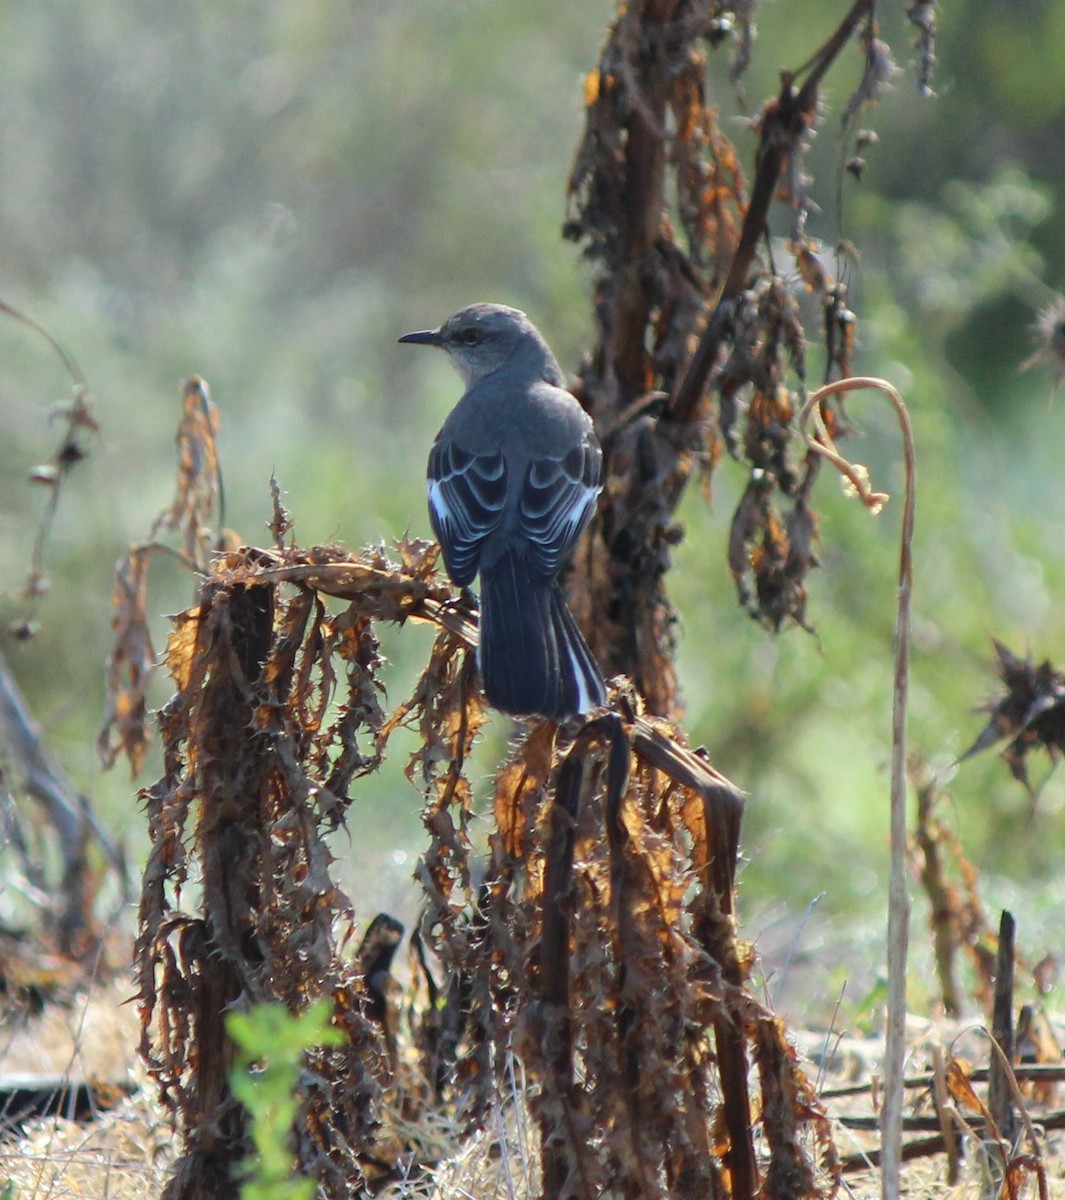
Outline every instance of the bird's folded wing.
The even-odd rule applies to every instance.
[[[520,527],[530,544],[532,559],[546,575],[556,575],[580,534],[591,519],[602,485],[602,454],[594,439],[586,438],[561,458],[545,457],[533,461],[528,467],[519,498]]]
[[[499,525],[506,500],[507,482],[505,462],[501,454],[476,455],[463,450],[452,442],[443,439],[435,444],[430,455],[428,471],[428,499],[431,524],[440,543],[449,575],[459,586],[469,586],[476,574],[479,543]]]

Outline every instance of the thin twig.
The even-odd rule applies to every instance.
[[[58,356],[77,387],[82,388],[87,387],[86,379],[73,355],[66,350],[52,334],[36,321],[4,301],[0,300],[0,313],[9,317],[25,325],[34,331],[48,343]]]
[[[192,573],[198,575],[202,578],[207,578],[209,573],[208,569],[199,565],[186,554],[174,547],[157,541],[150,541],[141,543],[130,544],[128,552],[131,557],[144,554],[158,554],[165,555],[175,558],[178,562]]]
[[[865,16],[872,10],[874,0],[857,0],[831,36],[801,70],[784,76],[779,96],[763,117],[755,178],[736,249],[727,273],[713,302],[711,314],[685,375],[666,411],[678,423],[690,420],[711,372],[730,319],[733,303],[748,285],[759,243],[768,229],[769,212],[790,153],[812,125],[818,109],[818,89],[826,73]],[[794,89],[793,78],[809,69],[809,74],[800,90]]]
[[[946,1082],[943,1048],[937,1044],[933,1049],[933,1092],[936,1110],[936,1118],[940,1125],[947,1157],[947,1182],[951,1187],[957,1183],[960,1172],[961,1153],[954,1123],[954,1106],[949,1094]]]
[[[75,359],[44,326],[0,299],[0,313],[26,326],[42,337],[59,358],[74,384],[73,398],[69,404],[56,408],[56,413],[65,413],[66,425],[58,448],[49,462],[31,472],[31,478],[48,486],[50,493],[34,537],[30,572],[22,596],[25,603],[24,615],[11,626],[15,636],[21,638],[31,637],[36,631],[35,610],[48,585],[44,572],[45,550],[57,512],[62,485],[72,466],[83,456],[77,445],[76,436],[79,430],[88,429],[95,432],[98,427],[89,412],[87,401],[88,387],[85,377]]]
[[[1065,1081],[1065,1064],[1017,1064],[1011,1068],[1018,1081],[1027,1081],[1048,1083]],[[870,1082],[859,1084],[851,1084],[825,1089],[819,1092],[822,1099],[831,1099],[861,1095],[869,1093],[874,1085]],[[934,1086],[934,1073],[930,1072],[908,1077],[904,1080],[905,1089],[927,1089]],[[972,1082],[986,1082],[989,1077],[989,1068],[976,1068],[969,1077]]]

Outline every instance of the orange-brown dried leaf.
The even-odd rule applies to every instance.
[[[1037,1161],[1033,1156],[1021,1155],[1013,1155],[1008,1163],[1000,1194],[1006,1200],[1016,1200],[1024,1194],[1023,1189],[1029,1178],[1037,1173],[1038,1166]]]
[[[975,1092],[971,1082],[972,1066],[964,1060],[952,1056],[947,1065],[945,1080],[952,1099],[965,1110],[981,1115],[990,1122],[991,1118],[986,1105]]]
[[[155,653],[147,623],[146,600],[148,554],[127,553],[116,568],[112,623],[116,639],[107,665],[105,715],[97,740],[97,749],[104,767],[113,765],[119,753],[125,754],[135,775],[139,772],[152,739],[148,723],[147,691],[155,672]]]
[[[1015,1062],[1022,1064],[1061,1064],[1065,1059],[1058,1037],[1051,1022],[1043,1010],[1030,1004],[1025,1004],[1019,1009],[1015,1039]],[[1058,1091],[1058,1084],[1054,1081],[1026,1081],[1021,1083],[1021,1093],[1030,1098],[1034,1104],[1047,1108],[1054,1106]]]
[[[703,875],[709,863],[711,852],[709,831],[707,827],[705,800],[695,789],[685,787],[681,793],[683,798],[679,805],[679,812],[682,823],[691,838],[691,866],[694,873],[699,876]]]
[[[173,530],[182,530],[184,550],[189,559],[201,566],[206,564],[207,547],[211,537],[209,523],[217,513],[222,487],[217,441],[219,426],[218,412],[211,399],[206,381],[194,375],[182,385],[183,415],[177,431],[178,465],[175,495],[170,507],[160,518],[160,522]]]
[[[536,809],[546,802],[545,789],[552,765],[555,739],[555,728],[551,722],[542,722],[535,725],[525,741],[496,777],[493,807],[497,830],[505,853],[515,861],[524,857],[531,820],[535,821]]]
[[[766,1200],[789,1200],[801,1197],[813,1198],[835,1193],[839,1183],[839,1165],[827,1116],[785,1035],[783,1024],[778,1018],[764,1016],[755,1023],[754,1047],[761,1088],[762,1122],[770,1152],[763,1188]],[[806,1144],[806,1130],[812,1131],[820,1160],[815,1164]],[[823,1186],[818,1182],[818,1169],[828,1175]]]
[[[824,295],[833,284],[831,276],[818,254],[815,246],[809,240],[804,240],[797,246],[791,246],[795,259],[797,269],[807,290],[818,295]]]
[[[202,668],[202,657],[199,641],[202,620],[204,615],[203,607],[198,605],[179,614],[173,618],[174,629],[167,638],[166,663],[178,692],[183,694],[188,692],[196,675]]]

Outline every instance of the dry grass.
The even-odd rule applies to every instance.
[[[46,1003],[38,1016],[17,1009],[5,1015],[0,1035],[0,1074],[20,1073],[119,1082],[133,1069],[134,1053],[139,1037],[139,1023],[131,985],[127,979],[116,978],[72,994],[69,998]]]
[[[6,1015],[0,1043],[0,1075],[20,1074],[91,1081],[104,1090],[132,1085],[139,1090],[90,1122],[82,1123],[60,1118],[47,1118],[27,1122],[22,1136],[0,1141],[0,1182],[11,1182],[17,1200],[135,1200],[146,1200],[160,1193],[175,1146],[169,1122],[152,1097],[136,1057],[138,1021],[129,981],[120,977],[48,1002],[36,1016],[15,1005]]]
[[[18,1200],[150,1200],[161,1193],[176,1147],[169,1120],[144,1089],[92,1123],[83,1124],[61,1119],[49,1119],[32,1122],[23,1137],[0,1148],[0,1180],[10,1180]]]
[[[128,983],[114,980],[46,1006],[38,1016],[9,1019],[1,1046],[0,1073],[17,1071],[137,1084],[139,1091],[90,1123],[47,1118],[27,1123],[23,1136],[0,1142],[0,1185],[11,1182],[17,1200],[149,1200],[160,1195],[178,1148],[170,1124],[136,1058],[137,1023]],[[439,1165],[431,1176],[395,1181],[381,1194],[387,1200],[524,1200],[538,1194],[540,1171],[535,1125],[524,1101],[526,1085],[516,1064],[485,1129],[463,1139],[443,1118],[415,1129],[393,1128],[397,1143],[420,1144],[419,1158],[438,1157]],[[971,1200],[988,1195],[986,1170],[979,1153],[969,1153],[958,1185],[948,1189],[942,1154],[904,1164],[903,1194],[916,1200],[949,1195],[954,1200]],[[909,1031],[913,1068],[920,1067],[934,1044],[949,1046],[975,1060],[984,1039],[961,1024],[912,1020]],[[883,1048],[876,1040],[836,1042],[825,1083],[850,1082],[877,1069]],[[829,1106],[839,1150],[843,1155],[875,1145],[875,1134],[845,1129],[839,1117],[869,1108],[869,1097],[833,1100]],[[1046,1145],[1049,1196],[1065,1198],[1065,1155],[1060,1137],[1051,1136]],[[846,1176],[842,1195],[867,1200],[880,1196],[880,1174],[872,1170]],[[798,1035],[804,1053],[816,1058],[822,1050],[823,1035]],[[1022,1188],[1018,1200],[1037,1194],[1031,1179]]]

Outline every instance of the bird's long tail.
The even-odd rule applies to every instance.
[[[495,708],[514,715],[537,715],[560,719],[589,711],[605,702],[605,689],[602,676],[556,581],[537,572],[522,555],[506,552],[482,573],[479,662],[487,700]]]

